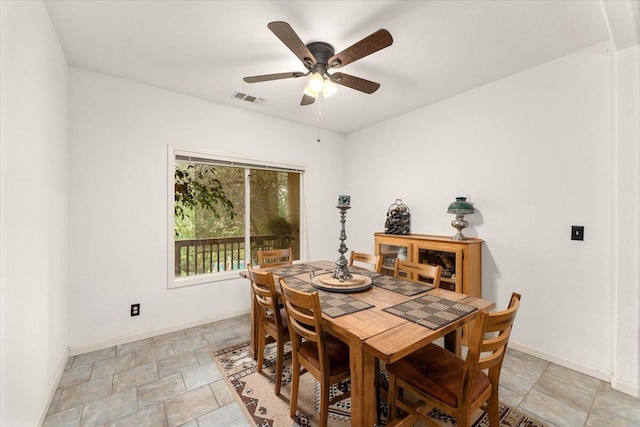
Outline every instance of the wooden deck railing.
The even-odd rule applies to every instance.
[[[236,270],[245,268],[245,249],[244,236],[236,237],[180,240],[175,240],[175,276],[180,277],[225,271]],[[257,263],[256,249],[268,250],[276,248],[277,235],[258,235],[250,237],[251,247],[251,263]]]

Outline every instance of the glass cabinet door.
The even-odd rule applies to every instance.
[[[458,278],[456,274],[457,271],[461,271],[462,253],[437,250],[417,247],[417,253],[416,262],[425,264],[438,265],[442,267],[440,287],[448,290],[460,292],[461,291]]]
[[[381,269],[381,273],[387,275],[393,276],[396,257],[397,258],[404,261],[408,260],[408,246],[384,244],[380,244],[379,250],[380,255],[383,259]]]

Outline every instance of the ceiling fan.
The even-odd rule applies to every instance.
[[[329,70],[342,67],[389,46],[393,43],[392,35],[385,29],[380,29],[337,54],[336,55],[333,46],[324,42],[313,42],[305,45],[289,24],[281,21],[268,23],[268,28],[301,60],[308,72],[290,72],[244,77],[245,82],[252,83],[283,79],[303,77],[312,74],[305,90],[300,105],[312,105],[321,91],[325,97],[329,96],[337,90],[335,84],[352,88],[368,94],[375,92],[381,85],[378,83],[340,72],[329,73]]]

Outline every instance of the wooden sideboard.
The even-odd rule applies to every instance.
[[[475,297],[482,297],[481,282],[481,263],[482,239],[476,238],[469,238],[465,240],[453,240],[452,237],[420,234],[394,235],[379,233],[374,233],[375,255],[381,255],[383,259],[381,273],[393,276],[394,264],[396,258],[413,262],[439,265],[443,268],[440,287]]]

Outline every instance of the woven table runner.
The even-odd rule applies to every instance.
[[[411,281],[399,278],[395,278],[388,276],[383,276],[377,277],[373,280],[373,285],[394,292],[407,296],[411,296],[426,292],[434,288],[432,285],[425,282],[421,283]]]
[[[382,310],[390,313],[433,330],[439,329],[477,310],[477,308],[464,304],[449,300],[433,295],[428,294]]]
[[[331,317],[336,318],[348,314],[374,307],[374,306],[343,293],[335,292],[329,292],[318,289],[301,279],[294,277],[289,277],[284,281],[287,285],[298,290],[309,293],[316,291],[318,292],[322,311]]]
[[[296,264],[284,267],[276,268],[270,271],[275,275],[283,277],[294,276],[299,274],[306,273],[311,271],[322,270],[321,268],[312,266],[307,264]]]

